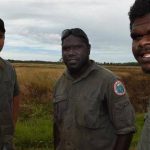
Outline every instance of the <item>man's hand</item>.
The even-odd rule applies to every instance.
[[[133,136],[133,133],[129,133],[131,134],[120,135],[116,135],[118,136],[114,147],[113,150],[128,150],[130,146],[131,141]]]

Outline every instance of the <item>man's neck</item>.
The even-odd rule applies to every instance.
[[[89,67],[91,63],[90,60],[81,68],[81,69],[74,72],[70,72],[71,76],[75,79],[79,78],[82,74],[86,72],[86,71]]]

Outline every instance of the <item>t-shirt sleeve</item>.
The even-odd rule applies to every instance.
[[[13,67],[14,73],[14,88],[13,97],[17,96],[17,94],[18,96],[20,91],[19,86],[17,78],[17,75],[15,69]]]
[[[108,93],[106,97],[107,97],[108,109],[111,120],[116,130],[116,134],[127,134],[133,132],[135,132],[135,113],[132,105],[129,99],[127,92],[123,83],[120,79],[116,77],[116,78],[114,77],[110,82],[108,85],[107,89]]]

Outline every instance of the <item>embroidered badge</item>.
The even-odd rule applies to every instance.
[[[118,80],[114,83],[114,90],[115,94],[121,96],[125,94],[126,92],[125,88],[122,82]]]

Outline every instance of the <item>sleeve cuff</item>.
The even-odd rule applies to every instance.
[[[136,128],[132,126],[133,127],[128,127],[123,129],[117,130],[116,134],[124,134],[135,133],[136,132]]]

